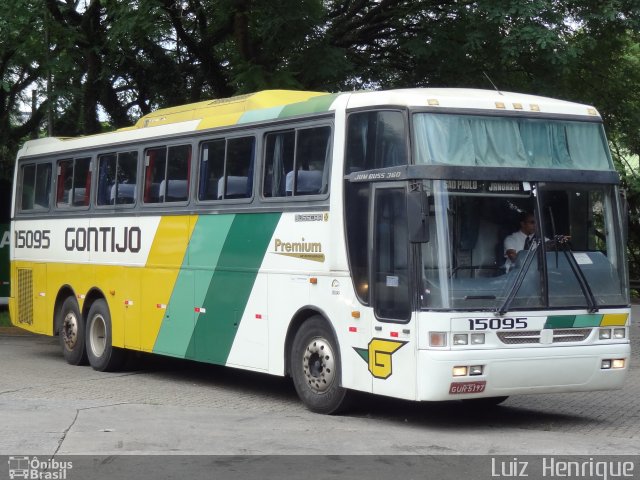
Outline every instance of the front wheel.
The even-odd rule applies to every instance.
[[[296,334],[292,344],[290,362],[290,371],[297,394],[308,409],[316,413],[333,414],[341,412],[348,406],[349,392],[340,385],[341,372],[340,359],[337,343],[330,328],[322,317],[315,316],[304,322]]]
[[[126,351],[113,347],[112,342],[112,327],[109,309],[106,303],[103,299],[98,299],[92,305],[89,311],[86,332],[86,345],[88,359],[90,364],[95,370],[102,371],[114,371],[121,368],[125,360]]]

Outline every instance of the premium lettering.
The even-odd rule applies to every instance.
[[[322,246],[320,242],[305,242],[303,237],[301,242],[284,242],[279,239],[275,239],[275,243],[274,247],[276,253],[322,253]]]

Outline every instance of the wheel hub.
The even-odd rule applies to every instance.
[[[73,312],[68,312],[65,317],[63,321],[63,325],[61,333],[63,337],[63,341],[65,345],[68,350],[73,350],[75,347],[78,340],[78,320],[76,316]]]
[[[106,322],[103,316],[98,314],[93,319],[91,323],[89,335],[91,351],[95,357],[99,358],[103,355],[106,348]]]
[[[305,377],[310,388],[317,393],[321,393],[329,389],[335,378],[335,357],[329,343],[324,338],[316,338],[310,342],[305,351],[302,362]]]

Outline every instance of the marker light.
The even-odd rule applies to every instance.
[[[602,360],[601,365],[601,369],[610,369],[611,367],[611,360]]]
[[[446,332],[430,332],[430,338],[429,342],[430,346],[435,347],[445,347],[447,344],[446,339],[447,335]]]
[[[477,333],[475,334],[471,334],[470,337],[471,344],[474,345],[484,344],[485,342],[485,334],[483,333]]]
[[[453,345],[467,345],[468,343],[468,335],[466,334],[454,334],[453,337]]]
[[[611,329],[600,329],[599,334],[599,339],[602,340],[606,340],[611,339]]]
[[[483,366],[481,365],[476,365],[474,366],[470,366],[469,369],[469,375],[472,376],[482,375],[483,373]]]
[[[626,336],[626,329],[624,328],[614,328],[613,331],[613,338],[616,339],[624,339]]]
[[[453,376],[456,377],[467,376],[468,368],[465,366],[455,366],[457,367],[453,367]]]

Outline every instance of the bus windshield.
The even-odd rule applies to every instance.
[[[420,294],[421,306],[426,309],[489,310],[504,313],[507,304],[511,309],[586,308],[593,311],[603,307],[619,306],[628,304],[627,275],[619,226],[618,192],[615,186],[553,183],[437,180],[424,182],[424,188],[429,194],[429,241],[421,245],[422,284]]]

